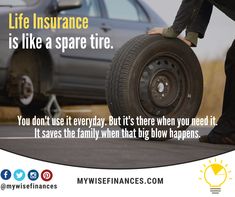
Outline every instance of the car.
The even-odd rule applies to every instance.
[[[50,0],[44,1],[36,0],[32,1],[28,0],[17,0],[5,1],[0,1],[0,25],[1,29],[0,34],[0,105],[5,106],[19,106],[23,117],[32,117],[35,115],[44,115],[45,111],[43,110],[49,101],[50,95],[55,95],[58,101],[60,106],[84,104],[102,104],[106,103],[105,87],[106,75],[115,53],[129,40],[137,35],[144,34],[153,27],[162,27],[167,25],[163,19],[142,0],[83,0],[82,3],[78,0]],[[22,45],[14,49],[9,49],[9,37],[20,37],[23,33],[33,34],[34,37],[42,38],[44,45],[46,37],[74,37],[81,36],[88,37],[92,34],[95,33],[101,37],[109,37],[113,45],[113,49],[107,50],[92,50],[88,47],[83,50],[68,49],[63,51],[54,48],[49,50],[43,45],[42,49],[23,49]],[[44,17],[72,17],[87,16],[89,19],[89,29],[80,31],[73,30],[34,29],[22,30],[24,29],[9,30],[9,13],[22,13],[26,16],[31,16],[34,14]]]

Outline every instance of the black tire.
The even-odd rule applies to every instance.
[[[10,81],[14,80],[18,81],[23,77],[21,76],[26,76],[32,81],[33,87],[33,98],[31,102],[27,104],[22,103],[19,98],[18,99],[16,98],[19,107],[21,111],[22,116],[26,118],[33,118],[35,115],[41,117],[45,116],[45,114],[43,110],[42,111],[43,108],[46,104],[47,97],[41,94],[40,91],[40,69],[42,65],[42,61],[40,55],[36,52],[38,51],[30,50],[20,50],[15,52],[12,59],[11,63],[10,72],[9,74],[11,79]],[[11,90],[11,86],[9,89]]]
[[[34,116],[41,117],[45,117],[47,115],[44,111],[43,108],[45,105],[44,106],[40,105],[37,104],[37,103],[33,103],[27,106],[20,106],[20,109],[22,117],[27,118],[33,118]]]
[[[106,93],[107,101],[111,114],[115,117],[130,116],[134,118],[141,116],[145,118],[158,118],[164,116],[167,118],[194,118],[198,111],[201,103],[203,91],[203,79],[200,64],[195,54],[185,43],[178,39],[167,39],[159,35],[141,35],[127,42],[118,52],[115,56],[108,74],[107,81],[107,86]],[[130,130],[139,128],[136,123],[132,126],[122,126]],[[169,126],[157,126],[161,130],[170,130]],[[180,128],[182,130],[187,128],[187,126]],[[150,130],[152,127],[144,127]],[[160,140],[168,139],[169,135],[165,138]],[[176,130],[176,127],[170,127]]]

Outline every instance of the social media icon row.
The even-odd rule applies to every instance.
[[[26,176],[25,172],[21,169],[16,169],[13,175],[15,180],[18,181],[22,181],[24,180]],[[53,175],[53,173],[49,170],[43,170],[41,174],[41,179],[44,181],[50,181],[52,179]],[[39,174],[37,170],[30,170],[27,175],[29,180],[34,181],[35,181],[39,178]],[[4,180],[9,180],[12,176],[11,171],[7,169],[5,169],[1,171],[1,178]]]

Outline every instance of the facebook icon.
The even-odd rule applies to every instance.
[[[1,178],[4,180],[9,180],[11,177],[11,172],[7,169],[3,170],[2,170],[1,174]]]

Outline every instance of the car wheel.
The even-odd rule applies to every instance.
[[[37,52],[32,50],[20,50],[14,53],[11,64],[9,75],[8,89],[8,93],[10,97],[15,99],[19,106],[23,117],[33,118],[36,115],[40,117],[46,115],[42,109],[46,104],[47,97],[41,94],[40,93],[40,73],[41,59]]]
[[[106,91],[107,101],[111,114],[115,117],[129,116],[135,119],[139,116],[146,118],[160,118],[164,116],[166,118],[192,118],[196,116],[201,103],[203,91],[203,80],[201,68],[198,59],[192,50],[185,43],[178,39],[167,39],[159,35],[141,35],[127,42],[118,52],[114,58],[107,78],[107,87]],[[169,138],[169,126],[163,126],[159,125],[158,129],[168,131],[167,137],[159,138],[160,141]],[[121,126],[130,130],[140,128],[135,121],[133,125]],[[172,129],[186,129],[186,126],[180,128],[172,127]],[[144,128],[151,131],[151,125]]]

